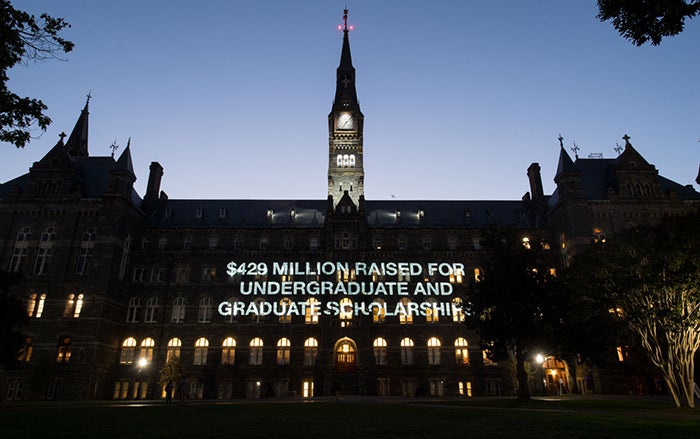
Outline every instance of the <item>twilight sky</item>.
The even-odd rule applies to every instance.
[[[606,158],[616,157],[615,146],[627,132],[635,148],[665,176],[684,185],[694,183],[700,158],[700,19],[691,20],[683,33],[657,46],[636,47],[619,36],[609,24],[596,20],[596,0],[409,1],[403,0],[208,1],[122,0],[115,2],[80,0],[14,0],[15,6],[39,15],[42,11],[67,20],[73,27],[63,34],[77,45],[65,60],[15,67],[10,73],[10,88],[16,93],[42,99],[53,122],[48,131],[21,150],[2,143],[1,182],[23,174],[55,144],[61,131],[70,132],[90,91],[90,155],[107,156],[114,140],[123,150],[130,136],[138,193],[144,194],[150,161],[160,161],[165,171],[161,188],[172,198],[221,198],[326,199],[327,185],[328,114],[331,108],[342,41],[342,10],[347,3],[353,28],[350,41],[360,103],[364,116],[365,195],[367,199],[469,199],[519,199],[528,189],[526,170],[531,162],[540,162],[546,194],[553,192],[560,132],[568,151],[575,141],[581,157],[600,152]]]

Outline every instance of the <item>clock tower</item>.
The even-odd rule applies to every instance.
[[[335,208],[346,191],[354,204],[358,207],[360,196],[364,196],[363,141],[363,119],[356,93],[355,82],[355,70],[352,64],[349,42],[349,30],[347,22],[348,10],[345,8],[343,18],[343,42],[340,63],[337,69],[336,82],[336,90],[332,109],[328,117],[329,127],[328,195],[333,197],[333,207]]]

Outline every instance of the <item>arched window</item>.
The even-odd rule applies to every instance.
[[[354,371],[357,365],[356,348],[354,343],[350,339],[345,339],[336,344],[336,370],[340,372],[345,372]]]
[[[211,322],[213,306],[213,299],[210,297],[204,297],[199,300],[198,319],[198,323],[209,323]]]
[[[121,349],[120,358],[120,364],[133,364],[135,356],[135,351],[137,343],[135,338],[129,337],[123,341]]]
[[[213,236],[209,238],[209,245],[208,243],[209,249],[213,250],[217,248],[219,243],[219,238],[215,236]]]
[[[407,298],[402,298],[400,302],[402,306],[399,309],[399,320],[400,324],[413,324],[413,318],[412,313],[409,306],[411,302],[411,300]]]
[[[175,357],[180,358],[180,353],[182,342],[179,338],[171,338],[168,342],[166,354],[166,362]]]
[[[408,338],[403,338],[400,343],[401,365],[414,365],[414,358],[413,353],[414,343],[412,339]]]
[[[209,343],[207,339],[203,337],[200,338],[195,341],[194,355],[194,359],[193,364],[196,365],[206,365],[207,361],[208,349]]]
[[[65,305],[63,317],[66,318],[79,318],[83,306],[84,300],[84,294],[69,294]]]
[[[343,156],[343,167],[348,167],[349,163],[349,157],[347,154]]]
[[[158,305],[159,305],[157,297],[152,297],[147,300],[145,309],[144,322],[147,323],[154,323],[157,321]]]
[[[226,300],[231,304],[232,308],[232,312],[228,315],[224,316],[224,319],[226,323],[230,323],[237,322],[238,320],[238,313],[236,310],[236,302],[238,302],[238,299],[234,297],[230,297]]]
[[[346,297],[340,300],[339,305],[340,309],[339,318],[341,322],[341,327],[345,327],[349,326],[352,322],[353,312],[353,302],[348,298]]]
[[[88,227],[84,233],[80,245],[76,267],[76,275],[87,275],[88,273],[89,261],[92,255],[95,244],[96,233],[94,227]]]
[[[531,249],[531,245],[529,237],[526,236],[522,238],[522,243],[523,247],[527,249]]]
[[[439,339],[435,337],[431,337],[428,341],[427,345],[428,349],[428,364],[433,365],[437,365],[441,364],[441,344]]]
[[[387,341],[383,338],[379,337],[374,340],[373,345],[373,351],[375,359],[375,363],[378,365],[387,365]]]
[[[28,316],[36,318],[40,318],[43,312],[46,296],[46,294],[36,295],[38,294],[34,293],[29,296],[27,308]]]
[[[34,274],[37,275],[46,274],[50,269],[53,252],[53,246],[56,233],[54,227],[47,227],[41,234],[37,255],[34,267]]]
[[[453,322],[464,322],[465,318],[465,314],[463,308],[463,302],[461,298],[454,298],[452,301],[452,310]]]
[[[290,362],[290,352],[291,344],[289,338],[280,338],[277,343],[277,365],[288,365]]]
[[[155,342],[152,338],[145,338],[141,343],[140,348],[139,359],[145,359],[148,363],[152,362],[153,357],[153,353]]]
[[[33,342],[32,337],[26,337],[24,340],[24,344],[19,356],[19,361],[27,363],[29,362],[32,356],[33,350]]]
[[[318,324],[319,318],[320,308],[320,304],[318,300],[314,298],[310,298],[306,301],[305,318],[305,324]]]
[[[605,243],[607,239],[606,234],[604,230],[600,228],[594,228],[593,231],[593,242],[596,243]]]
[[[349,156],[349,167],[355,167],[355,156],[354,154]]]
[[[130,323],[134,323],[138,322],[139,318],[139,309],[141,305],[140,298],[135,297],[130,299],[128,306],[126,322]]]
[[[279,303],[280,308],[278,311],[282,314],[279,317],[279,323],[291,323],[291,314],[289,313],[292,305],[291,299],[287,298],[282,298]]]
[[[307,338],[304,343],[304,366],[312,366],[315,364],[316,358],[318,351],[318,341],[314,338]]]
[[[454,346],[455,344],[455,348],[456,364],[469,364],[468,345],[466,338],[460,337],[455,340]]]
[[[130,235],[127,235],[122,245],[122,252],[119,269],[119,279],[123,279],[126,272],[127,267],[130,248],[130,244],[131,240]]]
[[[24,227],[18,231],[8,271],[13,272],[18,272],[20,271],[28,253],[28,248],[31,237],[31,229],[28,227]]]
[[[234,365],[235,356],[236,340],[232,337],[227,337],[222,344],[222,353],[221,364],[227,364]]]
[[[177,297],[173,302],[171,317],[171,323],[180,323],[184,322],[185,316],[186,306],[186,302],[184,297]]]
[[[265,300],[259,297],[253,301],[254,308],[254,312],[250,319],[254,323],[262,323],[264,319],[263,312],[264,305],[266,302]]]
[[[336,163],[337,167],[342,167],[343,161],[342,155],[338,155],[336,159]]]
[[[430,298],[425,301],[431,305],[425,309],[426,323],[436,323],[439,321],[439,317],[437,307],[437,302],[435,298]]]
[[[59,338],[56,360],[57,363],[69,363],[71,355],[72,341],[71,337],[67,336],[63,336]]]
[[[263,358],[263,339],[255,337],[257,338],[252,339],[250,343],[249,364],[252,365],[261,365]]]
[[[380,298],[373,300],[371,305],[373,318],[373,323],[382,323],[385,321],[386,311],[386,304],[384,300]]]

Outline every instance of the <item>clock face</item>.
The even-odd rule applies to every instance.
[[[340,130],[351,130],[355,129],[355,119],[352,113],[347,112],[343,112],[338,115],[336,119],[336,128]]]

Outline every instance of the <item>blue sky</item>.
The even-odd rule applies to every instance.
[[[609,24],[596,20],[596,0],[414,1],[383,0],[239,1],[139,1],[39,0],[13,2],[17,8],[66,18],[73,26],[64,35],[77,44],[65,60],[15,67],[10,73],[12,91],[44,100],[54,124],[22,150],[3,144],[0,178],[3,182],[22,174],[57,142],[60,131],[70,132],[90,91],[90,155],[109,155],[113,141],[124,148],[130,136],[138,190],[143,195],[151,161],[159,161],[165,169],[162,186],[171,198],[246,198],[325,199],[327,188],[327,116],[331,107],[343,34],[337,28],[347,3],[353,28],[350,40],[360,102],[364,116],[365,194],[367,199],[474,199],[519,199],[528,189],[526,170],[531,162],[540,162],[546,194],[553,192],[560,133],[568,150],[576,142],[581,158],[595,152],[612,159],[623,134],[629,134],[634,147],[665,176],[684,185],[694,183],[700,161],[700,18],[689,22],[681,35],[663,41],[661,46],[636,47],[619,36]]]

